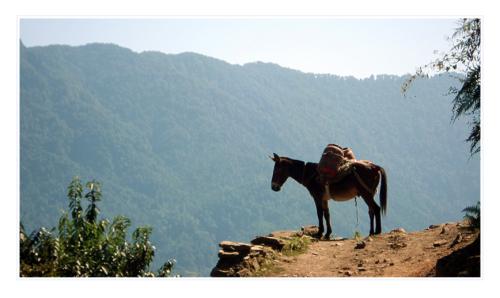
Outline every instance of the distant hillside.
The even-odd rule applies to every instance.
[[[308,74],[267,63],[252,63],[241,66],[193,53],[170,55],[154,52],[136,53],[112,44],[92,44],[78,47],[54,46],[27,48],[21,45],[20,61],[21,175],[21,220],[28,231],[39,226],[55,227],[60,210],[66,206],[66,187],[73,176],[78,175],[84,180],[97,179],[103,183],[103,209],[108,217],[123,213],[137,225],[150,225],[154,228],[152,241],[157,247],[156,261],[176,257],[178,272],[184,275],[208,275],[217,258],[217,243],[224,239],[243,240],[268,231],[317,223],[312,201],[305,188],[289,180],[280,193],[272,192],[270,187],[273,165],[267,156],[273,152],[301,160],[317,161],[325,145],[332,142],[352,147],[358,158],[371,160],[385,168],[388,176],[388,216],[382,219],[384,231],[402,225],[410,230],[423,228],[430,222],[445,222],[459,219],[461,210],[479,199],[479,157],[469,159],[468,148],[464,141],[469,130],[464,122],[451,123],[451,98],[444,95],[456,79],[446,76],[417,81],[406,99],[399,92],[404,77],[381,75],[361,80],[350,77]],[[354,202],[330,203],[334,233],[351,237],[356,224]],[[361,232],[368,232],[366,205],[359,204]]]

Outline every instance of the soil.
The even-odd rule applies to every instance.
[[[294,256],[278,255],[273,263],[273,267],[259,274],[260,276],[275,277],[407,277],[423,277],[436,275],[436,262],[442,258],[471,244],[477,238],[478,233],[471,230],[463,222],[432,225],[426,230],[408,233],[400,228],[385,234],[368,237],[361,240],[348,239],[340,240],[323,240],[312,242],[305,253]]]

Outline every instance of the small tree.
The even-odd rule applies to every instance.
[[[480,202],[478,201],[475,206],[469,206],[463,209],[462,212],[465,212],[464,218],[468,223],[469,221],[470,226],[475,229],[480,229]]]
[[[149,270],[149,266],[153,259],[155,248],[148,240],[152,232],[152,227],[139,227],[132,234],[132,242],[127,241],[127,231],[131,224],[130,220],[123,216],[116,216],[111,223],[106,219],[98,220],[99,209],[97,205],[102,196],[100,183],[94,180],[86,184],[87,193],[83,196],[84,188],[79,178],[74,178],[68,187],[69,211],[61,216],[57,229],[57,236],[53,235],[55,228],[50,231],[42,228],[28,236],[21,223],[20,236],[20,244],[21,276],[86,276],[91,277],[118,276],[151,276],[170,276],[176,260],[170,260],[164,264],[156,274]],[[88,201],[88,205],[84,213],[82,205],[83,197]]]
[[[452,46],[448,52],[441,54],[441,56],[428,64],[421,67],[405,81],[402,87],[403,93],[406,93],[414,80],[419,77],[425,77],[431,72],[443,73],[444,72],[454,72],[458,71],[463,73],[465,77],[458,77],[458,81],[463,85],[459,88],[450,87],[449,93],[454,95],[452,111],[452,122],[463,116],[469,117],[469,124],[471,127],[471,131],[466,141],[470,143],[470,151],[472,155],[480,151],[480,100],[481,78],[481,53],[480,49],[481,33],[481,20],[477,18],[472,19],[464,18],[459,21],[459,26],[451,37]]]

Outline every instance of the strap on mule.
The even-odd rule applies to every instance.
[[[357,172],[355,167],[354,166],[353,172],[356,178],[363,188],[367,191],[373,196],[375,195],[375,191],[374,191],[366,185],[366,184],[361,178]]]

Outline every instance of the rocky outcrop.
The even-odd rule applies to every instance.
[[[285,241],[281,239],[276,237],[266,236],[259,236],[250,242],[254,245],[262,245],[270,247],[275,250],[276,250],[280,251],[284,246],[285,245]]]
[[[273,249],[265,246],[236,242],[226,241],[222,241],[219,245],[221,249],[218,254],[219,258],[218,262],[211,272],[211,277],[241,277],[250,276],[252,272],[260,269],[261,264],[268,260],[273,258],[274,253]]]
[[[480,277],[480,237],[478,236],[472,243],[438,260],[436,266],[436,277]],[[459,238],[457,235],[457,239],[451,244],[455,246],[458,238]]]
[[[303,227],[300,232],[294,231],[280,231],[274,232],[266,236],[256,236],[250,243],[246,243],[227,241],[223,241],[219,243],[220,250],[218,254],[219,259],[216,265],[212,270],[210,276],[215,277],[241,277],[254,276],[274,260],[276,256],[280,255],[287,242],[294,238],[308,237],[311,238],[309,234],[317,233],[318,229],[313,227]]]
[[[303,227],[298,231],[277,231],[265,236],[259,236],[247,243],[239,243],[224,241],[220,243],[219,260],[211,275],[215,276],[310,277],[405,277],[454,276],[480,276],[480,251],[478,231],[471,229],[465,222],[432,225],[421,231],[413,231],[409,232],[402,228],[395,229],[387,233],[361,238],[347,239],[339,237],[317,241],[309,235],[316,235],[318,228],[313,226]]]

